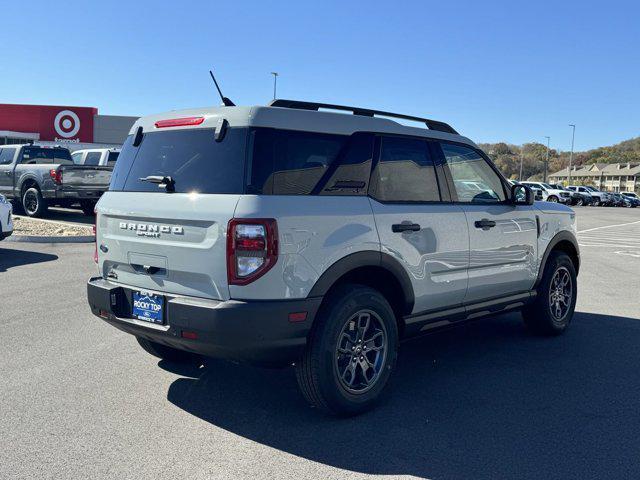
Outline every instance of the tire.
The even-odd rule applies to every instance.
[[[85,202],[81,203],[81,208],[85,216],[94,216],[94,213],[95,203],[91,202]]]
[[[148,353],[158,358],[177,363],[190,363],[195,361],[198,356],[192,353],[180,350],[139,337],[135,337],[140,346]]]
[[[35,187],[31,187],[26,189],[22,197],[22,206],[26,215],[30,217],[40,217],[44,216],[47,210],[48,206],[39,189]]]
[[[348,284],[339,287],[327,297],[313,325],[305,351],[295,366],[296,376],[301,392],[309,404],[331,414],[345,416],[360,414],[372,408],[380,399],[395,366],[398,344],[398,330],[395,315],[387,300],[376,290],[362,285]]]
[[[547,199],[548,202],[556,203],[558,202],[558,198],[555,196],[549,196]]]
[[[593,200],[592,205],[595,206],[600,206],[600,202],[597,198]]]
[[[577,206],[583,206],[584,204],[584,200],[582,199],[578,199],[575,204]]]
[[[540,285],[539,285],[535,301],[522,310],[522,314],[525,324],[530,331],[538,335],[551,336],[558,335],[564,332],[570,323],[575,309],[577,290],[577,278],[575,268],[568,255],[560,251],[552,251],[548,258]],[[568,282],[562,290],[564,301],[559,300],[560,291],[555,289],[556,284],[559,288],[566,278]]]

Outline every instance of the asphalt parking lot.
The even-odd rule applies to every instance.
[[[297,390],[292,370],[264,370],[214,361],[200,367],[182,367],[148,356],[131,337],[91,317],[86,301],[85,281],[94,274],[93,245],[54,245],[1,242],[0,257],[0,478],[194,478],[365,478],[371,476],[441,479],[544,479],[637,478],[640,471],[640,209],[577,208],[582,258],[577,310],[569,333],[549,340],[527,335],[517,313],[491,318],[403,345],[390,397],[378,410],[347,420],[328,418],[307,407]]]

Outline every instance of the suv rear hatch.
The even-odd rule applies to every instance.
[[[168,130],[145,133],[139,146],[135,146],[131,135],[125,143],[113,173],[110,190],[103,195],[98,205],[97,228],[98,261],[103,278],[142,290],[223,300],[229,299],[226,264],[226,230],[244,187],[245,152],[247,129],[229,127],[222,141],[216,141],[212,128],[176,128]]]

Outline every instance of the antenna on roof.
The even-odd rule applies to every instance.
[[[235,104],[228,98],[224,96],[223,95],[219,86],[216,80],[212,71],[210,70],[209,72],[211,77],[220,96],[222,101],[223,106],[235,106]]]

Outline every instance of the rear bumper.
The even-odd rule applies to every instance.
[[[110,324],[130,334],[178,349],[213,357],[253,364],[279,366],[293,362],[298,358],[306,344],[307,336],[322,299],[321,297],[282,301],[218,301],[201,298],[165,295],[165,325],[154,325],[131,317],[132,289],[108,281],[99,276],[88,281],[88,301],[93,314]],[[307,312],[306,320],[298,322],[289,322],[289,313]],[[182,338],[184,331],[195,333],[198,339]]]
[[[91,200],[98,201],[106,189],[98,189],[94,190],[90,189],[84,190],[72,190],[54,189],[56,190],[44,191],[42,193],[44,198],[55,200]]]

